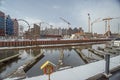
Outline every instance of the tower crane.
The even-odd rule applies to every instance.
[[[61,17],[59,18],[69,25],[71,25],[70,22],[69,22],[63,18]]]
[[[113,18],[107,17],[109,18],[105,18],[101,20],[105,21],[105,26],[106,24],[105,28],[106,26],[106,31],[108,27],[108,31],[110,31],[110,20],[115,19],[119,19],[120,17]]]
[[[68,24],[68,29],[70,27],[71,23],[64,19],[65,18],[60,17],[61,20]],[[66,31],[66,36],[67,34],[67,29]]]
[[[92,27],[94,23],[101,22],[100,18],[97,18],[99,19],[95,19],[92,23],[91,21],[91,31],[92,33],[93,29]]]

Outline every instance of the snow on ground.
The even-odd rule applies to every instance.
[[[105,69],[105,60],[100,60],[102,61],[99,61],[92,63],[76,67],[60,71],[55,72],[52,74],[51,75],[51,80],[84,80],[96,75],[100,73],[104,73]],[[116,67],[120,66],[120,55],[115,57],[114,57],[110,59],[110,70]],[[41,76],[31,77],[33,78],[27,78],[23,80],[48,80],[48,76],[46,75],[39,75]],[[15,80],[13,79],[4,79],[7,80]]]
[[[92,63],[84,65],[77,67],[76,67],[69,69],[61,71],[55,72],[52,74],[51,75],[51,80],[84,80],[96,75],[100,73],[103,73],[105,70],[105,60],[100,60],[102,61],[99,61]],[[120,56],[116,56],[118,57],[114,57],[110,59],[110,70],[118,66],[120,66]],[[26,80],[48,80],[48,76],[46,75],[42,75],[40,76],[29,78],[23,79]]]

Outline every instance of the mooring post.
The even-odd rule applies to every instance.
[[[111,75],[109,70],[110,64],[110,54],[105,54],[105,74],[106,78],[109,78]]]

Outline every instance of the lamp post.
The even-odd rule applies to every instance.
[[[90,34],[90,22],[91,18],[90,20],[90,14],[88,12],[88,31]]]

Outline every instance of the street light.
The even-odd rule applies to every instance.
[[[88,31],[90,34],[90,28],[91,24],[90,26],[91,17],[90,19],[90,14],[88,12]]]

